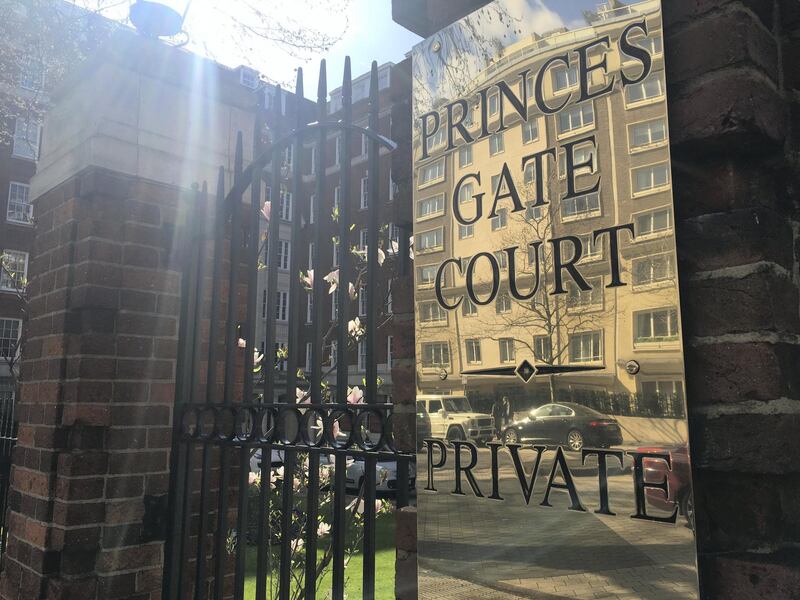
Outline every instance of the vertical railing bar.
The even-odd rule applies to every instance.
[[[362,596],[364,600],[373,600],[375,591],[375,562],[376,540],[376,466],[377,460],[375,456],[367,455],[364,460],[365,465],[364,486],[363,494],[364,508],[363,515],[364,519],[363,532],[363,579]]]
[[[377,279],[378,267],[378,212],[380,204],[379,189],[380,178],[379,167],[379,143],[370,137],[368,163],[368,230],[367,279],[369,290],[367,297],[366,350],[366,402],[377,403],[377,353],[376,344],[378,283]],[[368,455],[365,459],[364,519],[363,560],[363,597],[368,600],[374,599],[375,571],[375,510],[376,458]],[[373,60],[370,79],[369,128],[373,133],[379,133],[378,64]],[[372,417],[367,416],[367,425]]]
[[[352,122],[352,86],[350,57],[346,56],[342,89],[342,118],[343,124],[339,157],[340,179],[339,225],[339,277],[340,285],[338,291],[339,305],[337,337],[337,376],[336,401],[340,404],[346,404],[348,384],[348,335],[347,324],[349,320],[350,308],[349,284],[352,280],[350,245],[349,241],[350,226],[351,152],[352,135],[349,127]],[[334,600],[341,600],[344,596],[344,586],[346,519],[345,509],[346,503],[346,455],[338,452],[335,457],[332,539],[333,549],[332,595]]]
[[[256,310],[258,278],[258,264],[260,240],[260,220],[261,178],[259,169],[254,169],[251,173],[250,215],[247,252],[248,286],[247,290],[245,367],[243,401],[249,405],[253,400],[255,336],[256,328]],[[234,584],[236,598],[243,598],[246,565],[247,529],[248,524],[249,472],[250,446],[242,439],[240,451],[240,477],[238,491],[236,562]],[[261,147],[261,111],[258,111],[254,122],[253,156],[259,156]],[[241,423],[244,434],[244,414]],[[262,356],[262,369],[265,362]],[[250,425],[255,428],[255,422]]]
[[[225,178],[224,167],[219,167],[217,191],[213,222],[214,226],[214,254],[211,291],[211,304],[209,316],[209,334],[207,368],[206,405],[212,406],[216,393],[217,343],[219,327],[218,316],[220,306],[222,259],[226,218],[224,209],[225,197]],[[195,600],[202,600],[206,598],[206,538],[208,534],[208,497],[210,490],[209,466],[211,450],[210,440],[204,440],[203,447],[201,469],[201,487],[199,513],[198,517],[199,521],[196,558],[195,587],[194,596]],[[202,427],[202,414],[197,427]]]
[[[289,600],[291,593],[292,562],[291,558],[292,544],[292,527],[293,489],[296,458],[296,450],[291,446],[284,446],[284,470],[281,511],[281,539],[279,596],[279,600]]]
[[[308,452],[308,481],[306,519],[306,539],[305,594],[304,600],[315,600],[316,596],[317,540],[319,486],[320,453],[316,452]]]
[[[368,223],[367,284],[367,307],[366,340],[366,403],[377,403],[377,355],[376,340],[378,297],[378,211],[380,203],[379,192],[379,144],[375,139],[369,138],[368,153]],[[379,133],[379,112],[377,63],[373,60],[370,81],[369,128],[374,133]]]
[[[300,285],[299,275],[301,260],[299,241],[300,237],[300,225],[302,213],[300,199],[300,194],[302,187],[302,174],[300,168],[294,168],[293,173],[293,187],[294,199],[292,205],[291,221],[292,241],[293,246],[290,255],[289,284],[288,335],[287,352],[286,403],[294,403],[296,398],[297,378],[296,374],[301,352],[300,341],[300,321],[302,317],[302,306],[301,297],[305,297]],[[297,69],[295,93],[296,127],[298,131],[305,123],[304,115],[302,109],[304,96],[302,67]],[[302,150],[302,134],[298,133],[294,141],[295,160],[298,161]]]
[[[323,303],[323,286],[322,251],[323,227],[322,218],[325,213],[322,208],[326,206],[325,197],[325,179],[324,162],[326,135],[326,127],[320,127],[317,143],[316,162],[316,202],[314,208],[314,246],[313,255],[314,277],[312,293],[312,299],[313,308],[311,334],[312,344],[311,355],[310,382],[311,402],[317,404],[322,402],[322,396],[323,320],[324,316]],[[320,65],[317,99],[318,120],[321,124],[325,119],[327,111],[327,88],[326,61],[322,59]]]
[[[229,277],[225,343],[226,353],[224,376],[223,403],[226,407],[232,405],[233,401],[236,371],[238,316],[238,291],[240,260],[242,241],[241,219],[242,215],[242,193],[233,194],[231,205],[231,224]],[[226,573],[229,477],[230,479],[230,454],[228,445],[219,445],[220,469],[218,499],[217,528],[215,534],[215,562],[214,595],[215,600],[222,600],[224,591],[224,582]],[[233,185],[238,189],[241,181],[243,164],[243,144],[242,133],[238,132],[237,137],[234,164],[234,176]]]
[[[182,300],[179,365],[176,369],[176,395],[179,407],[195,401],[197,371],[199,364],[199,348],[202,336],[197,326],[202,304],[202,281],[203,277],[201,255],[203,244],[203,236],[199,234],[200,215],[204,212],[206,185],[201,196],[195,185],[194,206],[189,207],[189,216],[187,220],[188,239],[186,244],[190,253],[181,296]],[[167,598],[181,598],[183,584],[183,561],[187,531],[187,513],[190,517],[191,486],[193,463],[193,447],[190,441],[181,440],[182,411],[176,406],[173,428],[173,442],[171,456],[169,514],[174,516],[170,521],[170,532],[167,538],[164,571],[165,575],[163,591]]]
[[[259,503],[258,522],[259,526],[257,544],[256,600],[266,600],[266,586],[269,569],[269,547],[271,542],[268,529],[269,513],[268,501],[271,482],[271,461],[272,445],[265,446],[261,445],[261,484],[259,496]],[[262,435],[266,435],[267,432],[262,431]]]
[[[264,391],[263,402],[270,404],[274,403],[275,379],[275,354],[276,326],[278,251],[280,214],[281,174],[281,149],[273,144],[281,135],[281,105],[282,91],[281,87],[277,85],[273,105],[272,141],[273,147],[271,162],[271,171],[269,200],[270,204],[270,217],[268,225],[268,233],[265,262],[267,266],[267,280],[266,284],[267,302],[265,326]],[[290,297],[290,304],[294,299]]]

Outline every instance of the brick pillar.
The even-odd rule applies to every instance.
[[[798,310],[797,113],[800,6],[788,1],[664,0],[665,42],[683,320],[702,597],[730,599],[795,597],[800,584],[800,465],[797,459],[797,433],[800,428],[800,325]]]
[[[169,456],[181,280],[172,243],[178,196],[176,189],[90,167],[37,199],[36,248],[32,258],[29,336],[24,352],[23,381],[19,409],[19,441],[15,451],[8,519],[9,537],[0,586],[0,598],[12,600],[79,598],[83,600],[121,598],[160,599],[167,505]]]

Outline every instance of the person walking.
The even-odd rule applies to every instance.
[[[491,414],[494,424],[495,436],[497,439],[501,439],[502,431],[504,423],[503,420],[503,405],[501,400],[496,399],[492,405]]]
[[[504,430],[511,421],[511,407],[509,399],[506,395],[502,399],[502,406],[501,410],[502,420],[502,426],[501,430]]]

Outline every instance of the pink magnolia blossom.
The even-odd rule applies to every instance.
[[[241,338],[239,338],[237,344],[239,348],[245,348],[247,343],[245,339]]]
[[[358,339],[364,335],[364,329],[358,317],[348,322],[348,331],[349,335],[356,339]]]
[[[331,529],[331,525],[327,524],[328,523],[321,522],[318,526],[317,533],[317,537],[321,537],[328,534],[329,533]]]
[[[307,289],[313,289],[314,281],[314,269],[309,269],[304,276],[301,272],[301,282],[305,285]]]
[[[271,217],[271,202],[267,201],[266,201],[263,206],[261,212],[262,216],[266,219],[267,222],[269,222]]]
[[[337,270],[332,271],[327,275],[323,278],[330,286],[328,294],[333,294],[338,287],[339,279],[339,269],[335,269]]]
[[[391,255],[395,255],[399,254],[399,244],[397,240],[391,240],[390,244],[390,248],[389,252]]]
[[[254,349],[254,353],[253,364],[255,366],[259,365],[263,359],[264,355],[261,353],[259,353],[257,349]]]
[[[348,289],[351,300],[355,300],[357,297],[357,291],[355,285],[351,282],[349,282],[349,286]]]
[[[358,404],[363,403],[363,398],[364,394],[362,389],[358,386],[351,387],[353,388],[348,387],[347,403],[352,404]]]

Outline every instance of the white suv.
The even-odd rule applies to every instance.
[[[431,427],[431,437],[445,439],[449,441],[458,440],[468,440],[482,444],[493,439],[494,435],[493,419],[489,414],[473,412],[466,397],[457,395],[417,395],[417,412],[424,412],[429,415]]]

